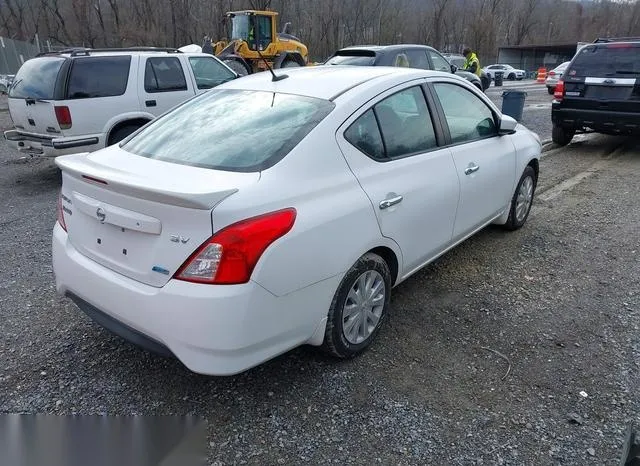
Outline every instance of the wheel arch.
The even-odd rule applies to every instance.
[[[399,266],[399,262],[395,252],[391,248],[384,246],[379,246],[368,251],[367,253],[372,253],[377,255],[381,257],[387,264],[390,270],[392,281],[392,287],[396,284],[398,280]]]

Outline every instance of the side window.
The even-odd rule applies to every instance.
[[[381,135],[373,110],[369,110],[352,123],[344,134],[346,140],[360,150],[375,160],[384,160],[386,157]]]
[[[145,91],[149,93],[187,90],[187,85],[182,67],[178,58],[172,57],[154,57],[147,59],[145,70]]]
[[[423,69],[430,69],[429,60],[428,62],[426,52],[423,50],[412,49],[414,50],[407,50],[406,55],[408,56],[409,62],[410,67],[414,68]]]
[[[214,58],[204,57],[190,57],[189,62],[195,76],[196,84],[198,89],[209,89],[235,78],[235,75]]]
[[[434,69],[435,71],[451,72],[451,66],[449,62],[443,57],[439,53],[429,50],[429,54],[433,63]]]
[[[412,87],[388,97],[376,105],[374,109],[379,124],[388,159],[427,151],[437,146],[435,133],[430,114],[424,96],[420,87]]]
[[[494,136],[498,134],[498,130],[495,121],[494,115],[490,108],[480,98],[470,91],[458,85],[446,83],[436,83],[434,87],[438,98],[443,108],[453,143],[461,143]]]
[[[408,58],[406,54],[404,53],[400,53],[398,54],[397,54],[394,62],[394,66],[397,67],[410,67]]]
[[[126,90],[129,75],[131,56],[112,56],[110,57],[96,57],[78,58],[74,60],[71,69],[67,90],[67,99],[77,99],[107,97],[123,95]]]

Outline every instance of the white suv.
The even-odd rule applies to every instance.
[[[5,137],[14,148],[29,154],[51,156],[93,151],[117,143],[156,117],[190,98],[222,83],[237,78],[237,74],[212,55],[201,53],[183,53],[175,49],[141,48],[123,49],[83,49],[42,55],[27,61],[19,70],[9,91],[9,110],[15,129],[4,132]]]

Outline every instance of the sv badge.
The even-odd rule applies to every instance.
[[[188,237],[184,237],[180,235],[171,235],[169,240],[175,243],[179,243],[186,244],[191,239]]]

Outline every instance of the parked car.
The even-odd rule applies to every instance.
[[[555,143],[561,145],[569,144],[576,132],[593,131],[605,134],[640,134],[640,88],[637,84],[640,74],[640,64],[637,59],[640,54],[640,41],[636,42],[608,42],[596,43],[583,47],[573,58],[556,87],[552,104],[552,138]]]
[[[325,61],[324,65],[349,65],[372,66],[383,66],[406,67],[455,73],[469,81],[482,91],[486,90],[481,80],[477,75],[452,67],[451,63],[433,48],[425,45],[402,44],[383,46],[353,46],[340,49]]]
[[[554,95],[555,88],[558,82],[562,77],[563,73],[566,69],[570,62],[565,62],[553,69],[548,72],[547,77],[545,81],[545,84],[548,90],[549,94]]]
[[[57,157],[62,176],[57,222],[53,230],[53,263],[57,291],[70,297],[83,311],[110,330],[152,350],[174,355],[192,371],[223,376],[240,372],[302,344],[319,345],[338,358],[355,356],[370,345],[387,317],[392,287],[490,223],[500,224],[511,231],[524,226],[536,188],[541,139],[501,111],[464,78],[431,71],[382,67],[320,66],[285,70],[288,77],[275,82],[269,73],[257,73],[222,85],[158,118],[121,143],[92,153]]]
[[[496,73],[501,73],[504,79],[511,80],[521,80],[525,78],[526,74],[525,70],[517,69],[510,65],[502,64],[493,64],[495,65],[490,65],[483,68],[490,80],[496,79],[495,78]]]
[[[219,60],[208,54],[186,54],[172,49],[132,48],[128,49],[83,49],[42,55],[25,62],[18,72],[9,92],[9,109],[15,128],[4,133],[11,146],[22,152],[37,155],[52,156],[96,150],[120,141],[156,117],[188,99],[238,76]]]
[[[5,94],[7,94],[8,90],[12,83],[15,76],[13,75],[0,75],[0,93]]]

